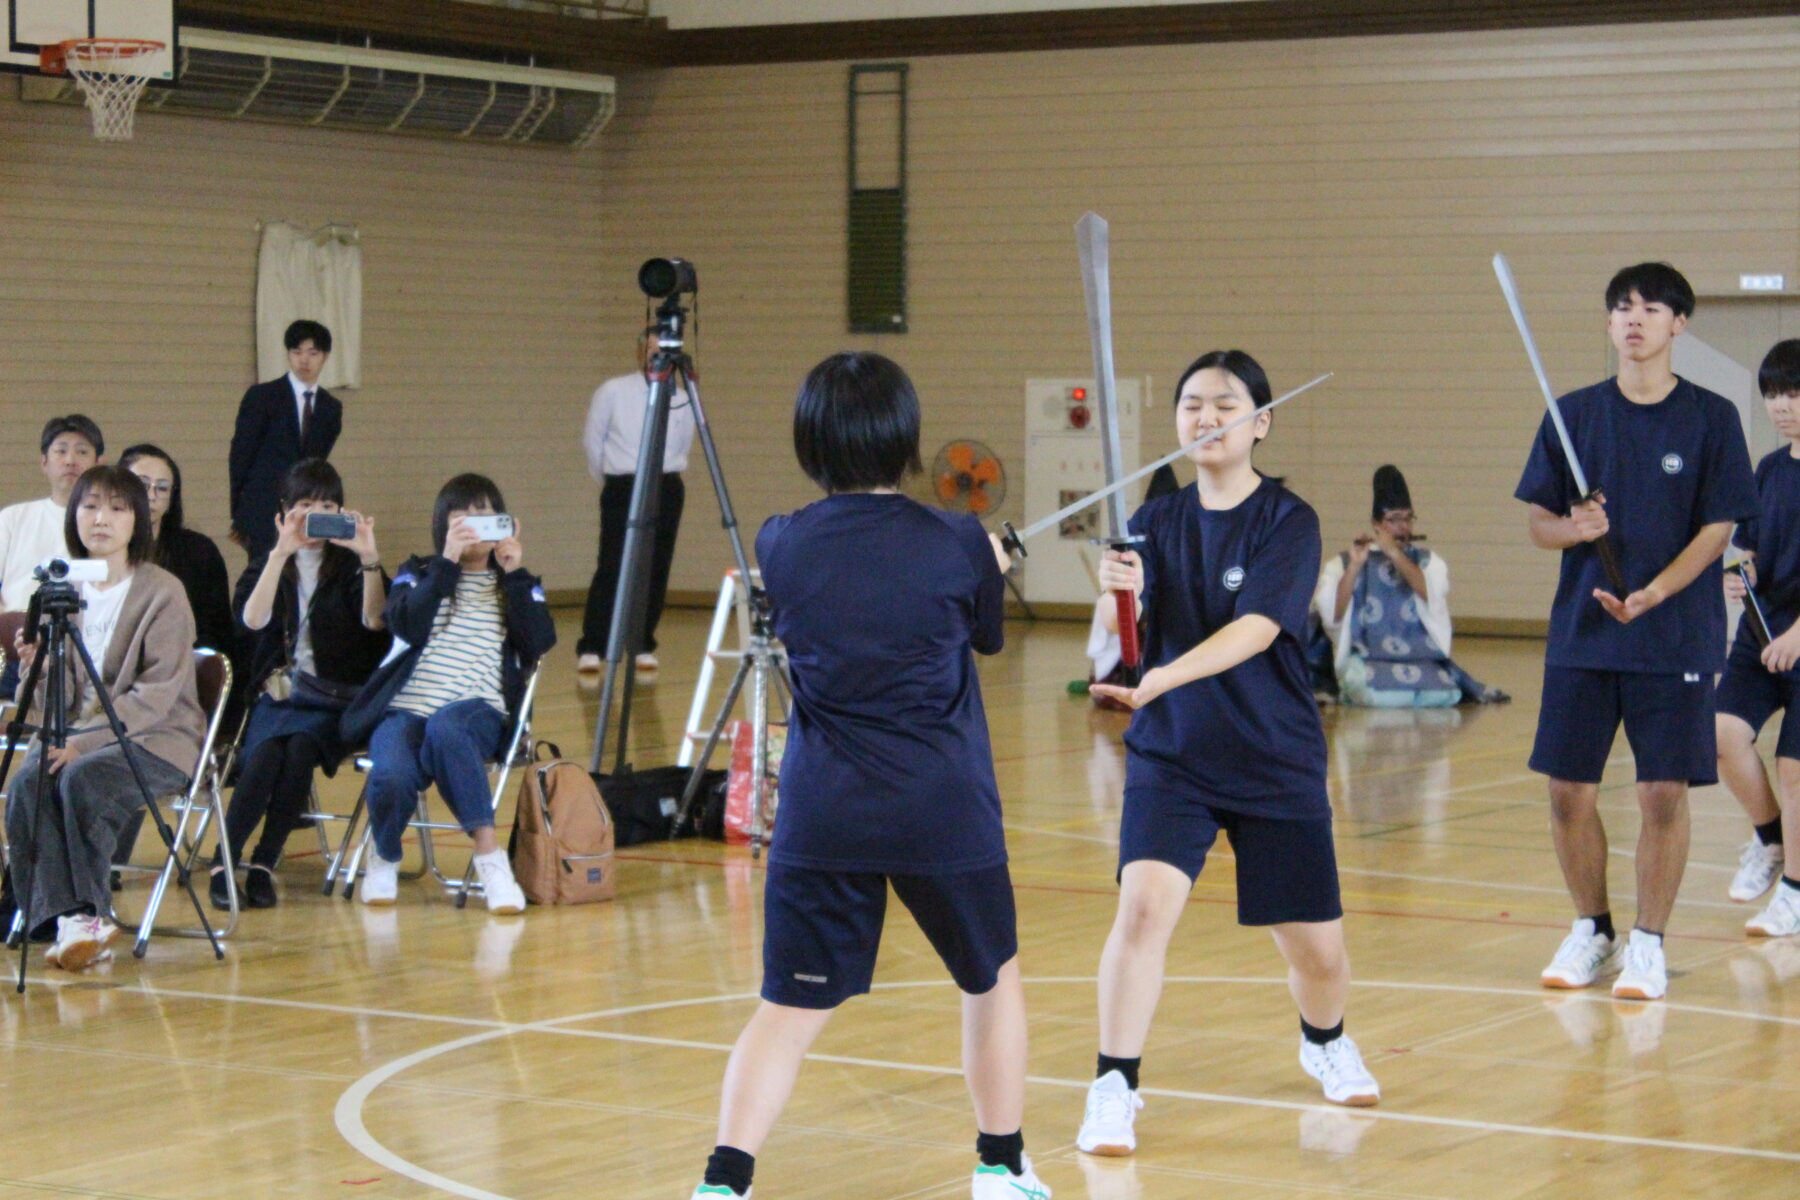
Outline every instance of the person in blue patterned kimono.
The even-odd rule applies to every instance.
[[[1376,707],[1445,707],[1467,702],[1497,702],[1509,699],[1504,692],[1482,685],[1449,657],[1452,635],[1448,604],[1449,570],[1443,557],[1416,544],[1413,536],[1414,510],[1405,478],[1396,466],[1384,465],[1374,473],[1371,529],[1346,550],[1326,562],[1314,598],[1314,608],[1334,647],[1334,664],[1341,700],[1347,704]]]

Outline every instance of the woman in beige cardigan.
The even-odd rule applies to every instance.
[[[71,557],[101,559],[107,566],[106,582],[77,584],[84,608],[73,624],[99,670],[104,686],[129,737],[140,772],[155,796],[172,795],[185,787],[205,731],[193,663],[194,619],[181,581],[150,561],[152,534],[147,495],[139,479],[123,468],[97,465],[80,476],[68,505],[65,535]],[[11,865],[27,929],[36,940],[55,940],[45,956],[48,964],[76,971],[110,957],[109,944],[119,932],[109,920],[111,855],[121,832],[145,806],[123,748],[114,736],[85,672],[75,671],[68,706],[71,733],[64,748],[46,748],[36,740],[11,780],[6,812]],[[28,673],[37,648],[18,643],[22,674]],[[39,760],[47,766],[52,795],[38,796]]]

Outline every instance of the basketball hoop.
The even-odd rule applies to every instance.
[[[90,38],[70,40],[42,49],[39,67],[47,73],[68,73],[84,93],[91,115],[95,139],[106,141],[131,140],[136,103],[149,79],[145,61],[165,48],[162,42],[136,39]]]

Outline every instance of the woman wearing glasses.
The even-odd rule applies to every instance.
[[[136,444],[125,450],[118,463],[139,478],[148,493],[153,533],[152,561],[175,575],[183,585],[195,617],[197,645],[214,649],[235,658],[235,639],[227,571],[221,552],[210,537],[184,526],[180,467],[169,454],[153,444]]]

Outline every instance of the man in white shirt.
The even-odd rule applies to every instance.
[[[50,496],[0,509],[0,611],[24,611],[38,586],[32,571],[48,557],[69,557],[65,531],[67,502],[77,480],[89,468],[103,461],[104,441],[96,422],[79,413],[50,419],[40,435],[40,465],[50,485]],[[11,697],[17,686],[17,672],[9,654],[5,671],[0,676],[0,696]]]
[[[582,634],[577,647],[577,669],[584,674],[600,672],[611,626],[614,601],[620,576],[629,509],[649,399],[648,365],[656,330],[651,326],[640,335],[637,345],[639,371],[607,380],[592,397],[583,438],[590,476],[600,483],[600,541],[597,567],[588,593]],[[636,669],[647,672],[657,669],[655,633],[663,608],[685,492],[680,473],[685,469],[695,430],[694,418],[684,394],[678,392],[671,397],[642,644],[636,656]]]

